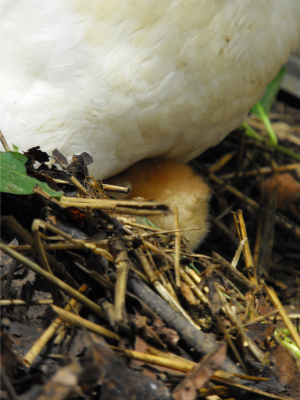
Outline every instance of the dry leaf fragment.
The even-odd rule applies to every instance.
[[[293,178],[293,176],[287,173],[281,174],[275,174],[265,181],[265,197],[268,202],[271,198],[273,190],[277,187],[278,189],[277,208],[283,211],[288,213],[292,216],[300,223],[300,183]]]
[[[197,395],[197,389],[205,387],[208,382],[213,375],[216,370],[220,369],[223,364],[225,360],[227,349],[227,345],[223,343],[216,347],[212,352],[203,357],[199,363],[188,373],[186,378],[176,387],[172,394],[173,398],[176,400],[192,400],[196,399]]]

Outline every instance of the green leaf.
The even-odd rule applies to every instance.
[[[255,140],[260,142],[265,143],[267,142],[265,138],[259,134],[251,127],[245,122],[244,122],[239,129],[245,129],[247,136]],[[288,149],[283,146],[276,144],[273,145],[269,143],[271,147],[280,152],[294,159],[298,162],[300,162],[300,155]]]
[[[1,174],[0,191],[3,192],[24,195],[32,194],[32,191],[35,186],[38,185],[46,192],[51,196],[57,198],[63,197],[63,192],[57,192],[49,188],[47,184],[36,179],[28,176],[26,172],[25,164],[27,160],[26,156],[20,153],[9,151],[0,154],[0,176]]]
[[[136,217],[136,222],[140,224],[145,225],[145,229],[147,229],[147,225],[157,229],[161,229],[147,218],[145,217]]]
[[[273,80],[267,87],[263,96],[260,101],[249,111],[254,113],[264,124],[268,133],[270,138],[269,143],[265,138],[259,134],[245,122],[241,125],[240,129],[245,129],[247,136],[251,137],[254,140],[268,144],[274,149],[283,153],[299,162],[300,160],[300,155],[280,145],[278,145],[278,141],[275,133],[272,127],[268,114],[278,92],[280,88],[281,83],[286,72],[286,67],[282,67],[278,74]]]
[[[281,84],[287,70],[285,66],[283,66],[280,70],[276,77],[268,84],[266,88],[263,96],[260,100],[260,102],[266,114],[270,114],[269,113],[277,95],[280,89]]]
[[[13,151],[15,152],[19,152],[19,147],[17,147],[17,146],[13,144],[12,147],[13,145]]]
[[[250,112],[255,114],[264,124],[267,131],[270,139],[269,143],[271,146],[279,144],[278,143],[277,137],[273,129],[268,115],[270,111],[272,105],[280,89],[280,86],[286,72],[286,67],[283,66],[280,70],[276,77],[268,84],[266,88],[263,96],[259,102],[253,106]]]
[[[259,101],[258,104],[257,102],[253,108],[252,106],[251,112],[255,114],[264,124],[267,131],[269,135],[270,141],[269,145],[274,145],[278,144],[278,142],[276,134],[273,129],[268,115],[265,111],[261,103]]]

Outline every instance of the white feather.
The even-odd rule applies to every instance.
[[[24,150],[37,144],[48,151],[58,147],[67,157],[88,150],[94,158],[93,173],[102,179],[120,172],[140,159],[157,156],[171,158],[186,162],[220,141],[242,122],[249,109],[261,96],[267,83],[273,78],[292,50],[300,45],[300,0],[69,0],[1,0],[0,127],[9,143],[18,145]]]

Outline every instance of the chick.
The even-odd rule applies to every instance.
[[[138,197],[142,197],[145,199],[154,199],[155,201],[167,203],[171,210],[178,206],[179,220],[179,225],[181,229],[202,228],[199,230],[184,231],[183,236],[188,240],[187,245],[190,249],[195,249],[204,239],[209,229],[208,212],[209,214],[209,201],[211,194],[211,190],[202,177],[198,175],[188,166],[177,161],[157,158],[141,160],[120,174],[108,180],[107,183],[128,187],[132,190],[126,198],[131,199]],[[174,230],[174,215],[171,213],[165,216],[159,216],[151,217],[151,221],[164,230]]]

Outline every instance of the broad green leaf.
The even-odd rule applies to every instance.
[[[51,196],[57,198],[63,197],[63,192],[57,192],[49,188],[47,184],[36,179],[28,176],[26,172],[25,164],[27,160],[26,156],[20,153],[9,151],[0,154],[0,174],[1,178],[0,187],[0,191],[3,192],[15,194],[24,195],[32,194],[32,191],[35,186],[38,185],[46,192]]]

